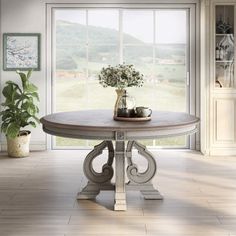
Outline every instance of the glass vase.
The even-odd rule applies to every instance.
[[[135,99],[131,96],[128,94],[126,90],[123,90],[123,92],[119,94],[118,99],[116,103],[115,112],[115,116],[118,117],[124,117],[129,118],[134,117],[135,109]]]
[[[125,89],[116,89],[117,98],[116,99],[114,110],[114,117],[117,117],[118,109],[119,102],[121,97],[122,97],[125,92]]]

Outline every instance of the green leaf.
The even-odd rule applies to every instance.
[[[27,79],[28,81],[31,76],[33,71],[33,69],[30,69],[27,74]]]
[[[9,112],[7,112],[3,114],[2,117],[2,121],[5,121],[6,119],[14,117],[14,114]]]
[[[36,109],[34,104],[30,103],[28,105],[27,112],[31,115],[33,116],[36,112]]]
[[[8,84],[8,85],[4,87],[2,93],[6,99],[7,98],[9,100],[11,100],[11,98],[13,91],[13,85],[12,84]]]
[[[28,122],[24,121],[22,121],[20,125],[22,127],[24,127],[28,125]]]
[[[29,106],[29,102],[24,102],[21,107],[23,110],[27,110]]]
[[[12,81],[7,81],[6,84],[11,85],[18,90],[20,90],[21,92],[21,90],[18,84]]]
[[[13,122],[14,123],[11,123],[8,127],[6,132],[7,136],[11,139],[17,137],[18,133],[19,135],[20,127],[17,123]]]
[[[16,100],[21,98],[21,94],[17,92],[19,91],[15,90],[14,91],[14,96],[12,96],[12,101]]]
[[[15,87],[19,88],[18,84],[14,83],[16,82],[10,81],[6,81],[6,84],[9,85],[13,85]]]
[[[27,126],[28,125],[28,121],[31,117],[31,116],[28,112],[24,111],[26,112],[21,112],[20,115],[20,126],[23,127]]]
[[[36,110],[36,113],[39,113],[39,109],[38,106],[35,106]]]
[[[6,133],[7,129],[7,128],[9,124],[8,122],[3,122],[1,126],[1,132]]]
[[[30,83],[27,85],[25,90],[28,92],[32,93],[38,90],[37,86],[33,85],[35,84]]]
[[[37,99],[38,102],[39,100],[39,96],[37,92],[34,92],[30,94],[31,96]]]
[[[33,105],[34,101],[33,97],[28,97],[29,103],[32,103]]]
[[[17,95],[16,94],[16,88],[13,88],[13,91],[11,97],[11,101],[12,101],[16,100],[14,99]]]
[[[23,90],[25,90],[27,86],[28,82],[26,74],[22,72],[17,71],[17,72],[20,76],[22,84]]]
[[[32,121],[30,121],[29,124],[30,125],[34,127],[35,129],[36,127],[36,123]]]
[[[14,103],[11,101],[6,100],[6,102],[1,104],[3,107],[10,107],[14,106]]]
[[[3,114],[11,112],[11,109],[6,109],[2,111],[1,110],[0,115],[4,115]]]
[[[28,120],[31,116],[28,112],[24,111],[25,112],[21,112],[20,117],[21,115],[22,120]]]
[[[21,102],[28,102],[29,98],[26,94],[22,94],[19,100]]]

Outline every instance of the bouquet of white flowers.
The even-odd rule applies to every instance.
[[[141,87],[143,84],[143,74],[136,70],[135,69],[133,65],[120,64],[118,65],[113,67],[109,65],[107,68],[102,68],[102,69],[99,75],[99,83],[104,87],[108,87],[108,86],[117,88],[118,89],[123,89],[129,87]]]

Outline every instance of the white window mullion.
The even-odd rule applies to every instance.
[[[119,9],[119,63],[122,64],[124,62],[123,57],[123,50],[124,52],[123,46],[124,48],[123,41],[123,10],[121,9]]]
[[[88,33],[88,9],[86,9],[86,78],[87,80],[89,75],[88,70],[88,66],[89,62],[88,64],[89,56],[89,48]]]
[[[88,24],[88,9],[86,9],[86,98],[87,108],[89,104],[89,86],[88,82],[89,72],[89,41]],[[88,140],[86,140],[86,141],[86,145],[88,148],[89,144]]]
[[[56,97],[55,93],[56,89],[56,85],[55,81],[56,75],[56,35],[56,22],[52,20],[52,26],[51,45],[52,54],[51,65],[51,75],[53,79],[51,80],[52,94],[52,112],[55,112],[56,108]],[[52,13],[52,19],[54,19],[55,15],[55,11],[53,8]]]
[[[155,48],[156,42],[156,12],[157,11],[153,10],[153,65],[152,72],[152,76],[154,76],[154,71],[156,56],[156,52]],[[153,146],[156,146],[156,140],[153,140]]]
[[[156,42],[156,13],[154,9],[153,14],[153,66],[155,66],[156,52],[155,48]],[[153,72],[154,74],[154,71]]]

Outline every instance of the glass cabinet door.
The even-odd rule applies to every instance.
[[[215,86],[219,88],[230,88],[234,87],[234,5],[217,5],[215,11]]]

